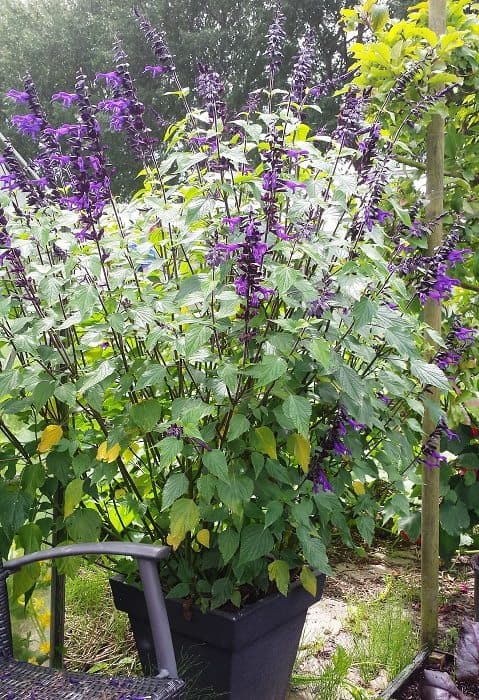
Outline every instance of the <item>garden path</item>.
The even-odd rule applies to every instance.
[[[391,550],[377,548],[362,559],[343,552],[333,564],[333,575],[327,578],[322,599],[309,609],[303,633],[302,647],[306,647],[301,653],[295,671],[301,674],[319,674],[339,644],[349,650],[354,648],[354,638],[347,624],[348,610],[355,600],[363,601],[378,596],[384,589],[388,578],[406,584],[413,592],[413,617],[419,627],[419,612],[420,568],[419,549],[414,547]],[[473,580],[467,557],[459,557],[453,570],[441,571],[440,587],[439,634],[442,648],[451,647],[455,640],[454,628],[458,629],[464,616],[473,617]],[[292,689],[286,700],[312,700],[315,694],[310,690]],[[378,693],[386,687],[388,681],[382,673],[369,684],[368,689]],[[360,679],[353,670],[349,680],[360,685]],[[316,650],[311,646],[317,642]]]

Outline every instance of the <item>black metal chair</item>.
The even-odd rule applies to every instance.
[[[0,700],[163,700],[180,698],[184,682],[177,678],[177,670],[168,620],[158,573],[158,562],[168,556],[169,547],[142,544],[109,542],[61,546],[20,557],[0,564]],[[16,661],[13,656],[11,626],[8,603],[6,580],[11,573],[30,563],[67,556],[86,555],[98,555],[102,554],[132,556],[138,561],[154,643],[156,656],[160,673],[155,677],[113,677],[84,673],[78,673],[37,666],[24,662]],[[89,640],[85,640],[86,648]]]

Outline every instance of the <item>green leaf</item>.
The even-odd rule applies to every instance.
[[[368,545],[370,545],[372,541],[374,535],[375,529],[375,523],[374,519],[370,516],[366,515],[361,515],[356,518],[355,521],[356,526],[361,536]]]
[[[34,405],[37,410],[41,409],[53,395],[56,387],[56,382],[44,380],[37,383],[32,392],[32,400]]]
[[[415,360],[411,360],[411,373],[418,378],[423,385],[430,385],[438,388],[445,392],[449,392],[450,388],[450,384],[445,374],[437,365],[429,363],[417,359]]]
[[[272,355],[265,355],[260,363],[249,369],[246,373],[247,374],[259,380],[262,386],[272,383],[285,374],[288,368],[288,364],[283,358]]]
[[[212,414],[215,410],[213,406],[206,403],[199,399],[185,398],[176,398],[172,404],[172,421],[176,422],[183,426],[190,425],[197,425],[205,417]]]
[[[189,484],[187,477],[181,471],[170,475],[165,483],[162,494],[162,512],[166,509],[179,498],[185,494],[188,490]]]
[[[252,494],[254,486],[253,482],[250,478],[232,471],[227,482],[219,480],[217,484],[217,490],[220,500],[235,513],[241,512],[244,503],[249,502]]]
[[[21,481],[22,490],[30,496],[34,497],[38,488],[39,488],[45,483],[45,468],[43,464],[39,463],[32,463],[26,465],[22,472]]]
[[[140,390],[146,387],[156,386],[160,389],[163,385],[164,379],[166,375],[166,368],[163,366],[156,363],[149,363],[148,367],[143,371],[135,385],[135,389]]]
[[[300,575],[300,580],[302,584],[304,589],[308,592],[314,597],[316,596],[317,592],[317,578],[308,566],[304,565],[301,570]]]
[[[343,391],[356,403],[360,404],[363,402],[364,398],[365,387],[357,372],[348,366],[341,366],[337,374],[338,383]]]
[[[27,554],[41,550],[42,537],[42,533],[39,527],[36,523],[27,523],[22,526],[18,532],[16,539],[18,546],[24,549],[24,553]]]
[[[309,400],[304,397],[291,394],[283,403],[283,410],[287,418],[291,420],[298,432],[307,437],[309,434],[309,428],[312,409]]]
[[[12,538],[26,519],[28,511],[32,503],[32,499],[30,495],[16,491],[2,490],[0,493],[0,523],[4,532],[7,537]]]
[[[371,323],[377,311],[378,304],[373,302],[367,297],[363,297],[362,299],[354,304],[353,311],[353,317],[356,328],[361,328]]]
[[[239,547],[240,537],[239,533],[230,527],[229,528],[219,533],[218,538],[218,545],[224,564],[228,563],[234,555]]]
[[[273,459],[277,459],[276,440],[273,431],[267,426],[263,426],[255,429],[253,439],[254,447],[257,451],[267,455]]]
[[[158,446],[160,453],[160,463],[163,468],[169,467],[172,463],[176,461],[178,455],[182,452],[184,445],[183,441],[173,436],[168,436],[159,441]]]
[[[102,524],[100,516],[94,509],[87,508],[78,509],[65,520],[68,536],[75,542],[93,542],[98,540],[101,530]]]
[[[71,515],[81,500],[83,495],[83,479],[77,478],[67,484],[65,491],[64,502],[64,517],[66,518]]]
[[[290,576],[289,571],[289,567],[286,561],[282,560],[275,560],[268,565],[268,576],[270,581],[274,581],[279,591],[285,596],[287,596],[289,585]]]
[[[75,406],[76,402],[76,393],[77,393],[75,385],[71,383],[67,383],[59,385],[55,388],[54,392],[54,396],[58,399],[63,402],[68,406],[71,407]]]
[[[130,414],[133,421],[140,429],[146,432],[150,432],[162,418],[162,413],[163,413],[161,405],[156,399],[147,399],[131,407]]]
[[[462,500],[458,500],[455,504],[450,501],[443,501],[440,506],[440,523],[443,529],[451,536],[457,535],[470,526],[470,517],[467,507]]]
[[[109,360],[105,360],[107,361],[102,362],[99,367],[90,374],[85,380],[81,380],[80,384],[79,391],[83,394],[89,389],[97,385],[116,372],[116,368]]]
[[[304,527],[297,527],[297,535],[303,550],[304,556],[305,558],[312,568],[329,575],[331,571],[329,564],[325,546],[322,540],[311,536],[308,530]]]
[[[204,465],[208,470],[212,474],[218,478],[227,481],[229,480],[228,467],[225,455],[222,451],[215,449],[203,454],[202,460]]]
[[[409,358],[417,353],[414,342],[414,338],[409,328],[401,326],[389,325],[391,326],[385,326],[383,330],[385,342],[391,347],[397,350],[400,355],[404,358]]]
[[[33,563],[22,567],[21,569],[13,574],[13,588],[12,592],[14,601],[16,600],[22,595],[31,589],[35,584],[40,576],[41,571],[39,563]]]
[[[330,364],[332,350],[331,343],[323,338],[316,338],[312,340],[309,346],[309,351],[311,355],[316,361],[320,363],[325,371],[327,371]]]
[[[240,564],[245,564],[256,560],[271,553],[274,546],[274,540],[269,530],[264,529],[262,525],[257,524],[248,525],[242,530],[239,557]]]
[[[246,416],[242,414],[235,414],[232,418],[228,430],[227,437],[227,441],[230,442],[236,439],[249,430],[250,426],[250,423]]]
[[[283,505],[278,501],[271,501],[266,505],[265,520],[265,528],[269,527],[272,524],[282,515],[283,511]]]
[[[173,549],[176,550],[184,539],[187,533],[193,531],[196,527],[200,518],[200,513],[197,505],[192,499],[186,498],[181,498],[174,502],[171,508],[170,515],[170,532],[167,538],[167,543],[173,546]]]
[[[188,596],[190,592],[190,587],[189,583],[185,582],[180,582],[173,587],[168,593],[166,597],[170,599],[177,599],[184,598]]]

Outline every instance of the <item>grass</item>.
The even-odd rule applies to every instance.
[[[113,605],[108,582],[108,573],[98,567],[90,566],[83,566],[74,578],[67,578],[66,587],[65,658],[68,669],[80,671],[102,671],[111,674],[126,675],[130,674],[135,675],[141,674],[141,669],[133,638],[130,632],[127,614],[116,611]]]
[[[414,625],[410,611],[410,601],[408,591],[396,581],[390,581],[384,593],[372,600],[355,602],[351,607],[349,622],[354,639],[353,658],[362,678],[366,684],[378,676],[381,670],[385,671],[386,676],[389,682],[407,665],[412,661],[420,647],[418,632]]]

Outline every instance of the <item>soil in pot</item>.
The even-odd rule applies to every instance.
[[[414,671],[410,677],[393,696],[390,700],[420,700],[421,696],[420,688],[424,680],[424,669],[439,670],[448,672],[454,680],[454,666],[453,657],[448,655],[445,665],[440,669],[435,665],[428,664],[427,662],[420,668]],[[455,681],[457,686],[468,698],[468,700],[479,700],[479,684],[470,682],[468,683]]]

